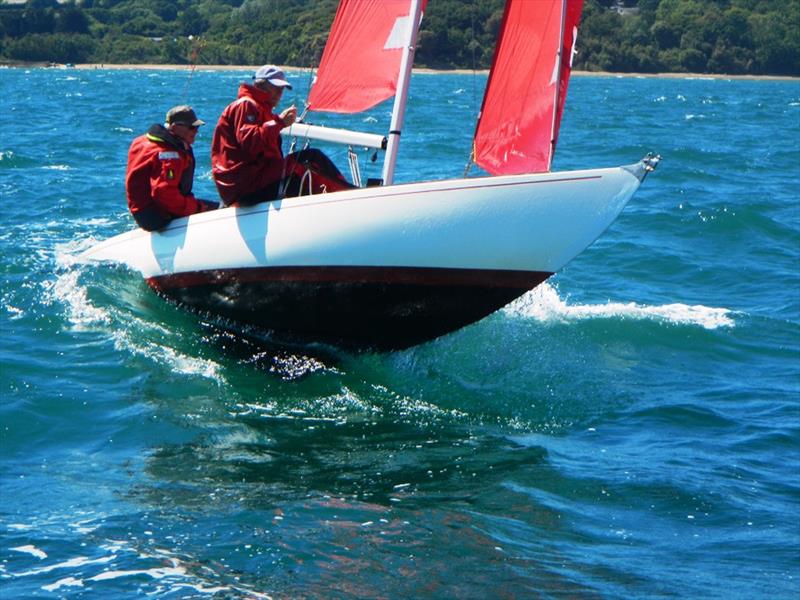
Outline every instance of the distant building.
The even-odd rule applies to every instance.
[[[613,5],[609,9],[623,16],[635,15],[639,13],[639,6],[633,6],[631,7],[625,6],[625,1],[619,0]]]

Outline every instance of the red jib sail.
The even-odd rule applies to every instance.
[[[410,0],[341,0],[329,36],[320,64],[315,82],[310,91],[308,102],[308,110],[346,113],[354,113],[366,110],[395,94],[402,55],[401,51],[410,25]]]
[[[474,161],[493,175],[545,172],[550,170],[564,105],[583,0],[508,0],[474,140]]]

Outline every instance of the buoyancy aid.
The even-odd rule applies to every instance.
[[[208,205],[194,198],[192,191],[195,162],[191,147],[185,144],[160,124],[154,124],[148,129],[147,133],[134,139],[129,150],[126,177],[126,191],[129,209],[134,213],[146,208],[154,207],[165,217],[175,217],[191,215],[208,209]]]

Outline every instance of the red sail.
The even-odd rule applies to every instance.
[[[570,74],[573,51],[583,0],[508,0],[474,140],[474,161],[493,175],[514,174],[549,171],[556,142]]]
[[[366,110],[395,94],[400,66],[402,46],[407,38],[411,0],[341,0],[329,36],[319,67],[316,80],[310,91],[308,106],[310,110],[345,113],[354,113]]]

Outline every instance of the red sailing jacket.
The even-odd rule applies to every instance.
[[[189,215],[208,210],[208,205],[195,199],[192,193],[192,187],[195,163],[192,151],[161,125],[152,125],[146,134],[135,138],[129,149],[126,177],[126,191],[129,209],[133,213],[149,207],[154,207],[165,217],[172,218]]]
[[[212,173],[219,193],[226,205],[236,202],[242,197],[262,189],[288,175],[284,170],[280,132],[284,125],[283,121],[274,113],[268,101],[269,96],[251,85],[241,84],[237,99],[226,107],[219,119],[214,132],[211,149]]]

